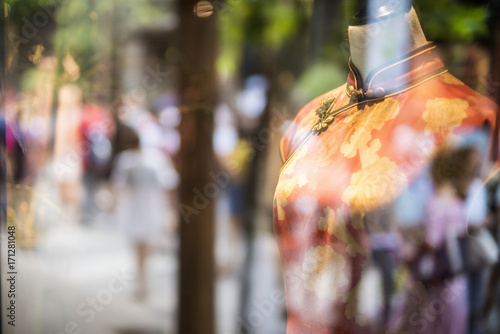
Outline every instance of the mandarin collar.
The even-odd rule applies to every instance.
[[[346,86],[346,92],[353,102],[366,100],[383,98],[389,95],[394,95],[404,91],[416,84],[435,74],[444,70],[444,65],[439,57],[434,43],[430,42],[405,55],[371,71],[364,82],[358,70],[353,64],[351,58],[349,61],[349,73]]]

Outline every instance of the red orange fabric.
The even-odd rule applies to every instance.
[[[287,302],[288,334],[311,333],[368,333],[368,318],[363,312],[359,286],[365,271],[370,250],[363,219],[366,213],[391,203],[428,164],[436,147],[446,140],[459,141],[476,131],[480,131],[495,122],[497,106],[490,100],[478,94],[447,72],[433,45],[430,44],[374,72],[365,85],[353,65],[346,84],[314,99],[299,112],[280,143],[283,163],[274,199],[274,229],[282,260]],[[329,111],[318,109],[325,100]]]

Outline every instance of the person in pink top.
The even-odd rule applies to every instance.
[[[432,251],[436,251],[447,242],[447,239],[467,235],[467,214],[465,206],[465,202],[470,185],[478,171],[479,161],[479,152],[474,148],[470,147],[442,149],[436,156],[431,167],[431,175],[435,187],[434,194],[429,198],[426,209],[426,217],[424,225],[424,245]],[[435,282],[427,286],[427,295],[421,306],[429,316],[421,319],[426,319],[425,333],[458,334],[466,333],[467,329],[468,308],[467,303],[467,280],[465,274],[459,274],[446,280]],[[450,255],[459,256],[459,253]],[[434,265],[442,265],[435,262]]]

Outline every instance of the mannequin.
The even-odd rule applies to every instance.
[[[364,81],[372,70],[412,51],[428,43],[421,26],[414,8],[411,8],[408,13],[403,13],[379,20],[373,19],[369,19],[368,24],[363,25],[349,26],[348,32],[352,63],[356,66]]]
[[[287,334],[317,333],[329,334],[403,333],[421,333],[424,329],[420,326],[419,307],[427,307],[435,299],[422,296],[414,298],[413,284],[403,284],[404,295],[411,296],[395,309],[392,302],[394,270],[409,246],[418,250],[420,245],[411,239],[405,240],[400,228],[424,221],[420,214],[426,213],[428,181],[425,173],[436,148],[445,143],[480,143],[473,139],[488,137],[482,133],[485,123],[493,124],[497,106],[468,87],[448,72],[434,44],[427,42],[414,9],[405,0],[364,0],[364,4],[348,30],[351,52],[351,59],[346,83],[314,99],[300,110],[281,140],[280,149],[283,165],[280,171],[273,204],[273,226],[282,261],[287,309]],[[432,322],[426,323],[428,333],[464,334],[467,316],[463,310],[467,302],[463,293]],[[370,305],[370,297],[366,293],[371,286],[370,256],[377,266],[384,269],[383,305]],[[411,205],[406,207],[398,201],[404,194]],[[442,281],[435,286],[436,294],[446,287]],[[462,282],[450,279],[451,291]],[[425,186],[411,187],[421,179]]]

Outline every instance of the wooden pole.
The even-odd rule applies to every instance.
[[[180,265],[179,298],[178,333],[187,334],[211,334],[215,333],[214,316],[214,203],[219,185],[213,178],[214,158],[212,145],[213,125],[213,112],[216,100],[215,60],[216,56],[216,16],[214,12],[207,17],[202,17],[210,13],[207,7],[199,8],[200,12],[196,15],[194,10],[197,0],[180,0],[179,48],[181,60],[180,75],[180,95],[182,118],[180,127],[181,147],[178,158],[181,178],[180,193]],[[207,1],[199,1],[206,5]]]
[[[500,13],[497,12],[500,10],[500,0],[492,1],[491,8],[492,17],[491,25],[493,34],[492,39],[492,52],[491,71],[492,75],[491,82],[491,96],[500,106]],[[500,110],[497,110],[497,119],[493,135],[494,138],[492,148],[492,160],[495,161],[498,159],[499,149],[499,131],[500,129],[499,124]]]

